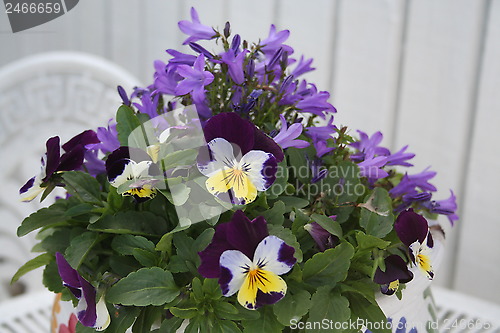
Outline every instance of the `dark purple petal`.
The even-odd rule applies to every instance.
[[[379,267],[374,276],[374,282],[380,284],[388,284],[393,281],[398,280],[402,283],[406,283],[413,279],[413,274],[410,270],[409,272],[407,264],[399,255],[391,255],[384,259],[386,269],[384,273]]]
[[[37,176],[30,178],[21,188],[19,191],[19,194],[22,194],[26,192],[31,188],[32,188],[36,177]]]
[[[332,248],[338,243],[339,239],[335,236],[331,234],[322,227],[316,222],[313,222],[308,224],[304,227],[309,233],[316,243],[320,251],[324,251],[327,249]]]
[[[395,222],[394,227],[398,236],[405,246],[409,246],[417,240],[421,245],[425,239],[429,231],[428,224],[427,220],[422,216],[414,212],[413,209],[409,209],[400,213]]]
[[[265,187],[268,188],[275,182],[278,165],[277,161],[274,155],[270,155],[269,159],[264,162],[262,171],[261,173],[264,178],[266,181]]]
[[[255,309],[259,308],[265,305],[271,305],[276,303],[282,299],[285,295],[286,294],[278,292],[264,293],[259,289],[257,292],[256,299]]]
[[[77,135],[64,144],[62,147],[66,152],[68,152],[80,145],[85,146],[89,144],[95,144],[101,142],[98,138],[96,133],[92,130],[87,130]]]
[[[279,261],[286,264],[286,265],[290,267],[294,266],[297,261],[297,260],[294,256],[295,250],[296,249],[291,246],[290,246],[283,242],[279,250],[278,255],[278,261]]]
[[[80,276],[79,277],[82,288],[83,294],[87,305],[86,309],[83,310],[77,313],[78,318],[82,325],[89,327],[94,327],[97,319],[96,306],[96,291],[94,287],[88,282]]]
[[[80,169],[84,161],[84,157],[86,149],[81,145],[76,145],[73,149],[66,153],[62,155],[60,159],[60,163],[56,171],[70,171]]]
[[[277,161],[279,162],[283,161],[284,157],[284,153],[281,147],[269,136],[255,127],[254,137],[254,141],[253,150],[259,150],[273,154]]]
[[[46,145],[47,150],[46,157],[46,164],[45,171],[46,169],[46,174],[44,179],[42,179],[43,182],[47,181],[58,168],[60,161],[60,138],[57,136],[51,138],[47,140]]]
[[[75,288],[81,288],[80,276],[76,270],[72,268],[61,253],[56,252],[56,262],[58,267],[58,271],[62,281],[66,285]]]
[[[216,227],[215,233],[211,242],[204,250],[198,253],[201,259],[201,263],[198,270],[201,275],[206,278],[218,278],[221,276],[220,265],[219,263],[220,257],[224,251],[234,249],[234,248],[227,240],[227,229],[230,222],[228,223],[221,224]]]
[[[233,277],[233,275],[229,269],[225,267],[221,266],[220,269],[220,276],[218,281],[223,295],[227,294],[229,290],[229,284],[231,281]]]
[[[250,151],[254,146],[255,126],[248,121],[242,118],[237,114],[233,112],[228,112],[224,113],[221,113],[209,119],[205,125],[204,131],[206,142],[209,142],[216,138],[225,138],[228,142],[233,143],[239,146],[243,155]]]

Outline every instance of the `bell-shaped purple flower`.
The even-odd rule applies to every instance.
[[[193,99],[200,101],[204,100],[205,96],[205,91],[204,87],[209,84],[213,82],[214,78],[213,74],[208,71],[204,71],[205,63],[205,58],[201,53],[197,58],[193,66],[185,65],[179,65],[177,68],[177,73],[184,78],[177,86],[175,89],[175,94],[179,96],[184,95],[191,93]]]
[[[350,156],[351,160],[358,162],[364,161],[366,153],[369,151],[375,155],[382,156],[386,156],[390,155],[389,149],[379,146],[379,145],[383,138],[383,133],[379,132],[374,133],[370,138],[365,132],[358,130],[359,136],[360,134],[360,139],[350,144],[354,148],[358,150],[358,152],[353,154]]]
[[[261,50],[267,55],[271,56],[275,54],[278,49],[283,48],[283,51],[287,52],[292,55],[293,50],[290,46],[283,44],[288,38],[291,32],[288,30],[277,31],[275,25],[271,25],[270,30],[268,37],[260,42]]]
[[[298,63],[292,72],[293,77],[297,77],[311,71],[315,71],[315,68],[311,67],[312,61],[313,63],[313,58],[310,58],[306,60],[304,60],[304,56],[302,55]]]
[[[309,142],[302,140],[295,139],[302,134],[303,127],[301,123],[295,123],[289,126],[288,125],[283,115],[280,115],[281,124],[281,128],[278,134],[274,137],[274,141],[280,145],[284,149],[291,147],[300,148],[304,148],[309,146]]]
[[[305,112],[314,114],[324,119],[326,118],[325,113],[335,113],[336,111],[335,107],[328,102],[330,95],[327,91],[322,91],[318,92],[314,84],[310,84],[311,88],[311,94],[305,97],[296,104],[296,108],[301,112]]]
[[[178,26],[183,33],[189,36],[183,43],[185,45],[191,42],[195,42],[199,40],[209,40],[217,36],[217,33],[211,27],[201,24],[197,11],[192,7],[190,13],[192,22],[185,20],[178,22]]]
[[[245,57],[248,52],[249,51],[245,50],[236,55],[234,51],[231,49],[221,54],[221,59],[228,67],[229,74],[232,80],[237,84],[241,84],[245,81],[244,74],[244,69],[243,65]]]
[[[408,193],[414,193],[417,188],[423,191],[435,192],[438,189],[428,181],[436,176],[436,172],[432,171],[429,171],[429,167],[420,173],[413,175],[405,174],[397,185],[389,191],[390,195],[394,198],[401,196]]]
[[[366,154],[363,162],[357,163],[360,170],[360,175],[367,178],[371,181],[375,181],[375,180],[387,177],[389,175],[388,172],[382,169],[387,163],[387,156],[374,156],[373,150],[369,150]]]
[[[338,238],[327,231],[316,222],[312,222],[305,225],[304,228],[311,236],[314,240],[320,251],[323,252],[328,249],[335,247],[338,244],[339,240]],[[332,220],[336,218],[336,216],[331,216]]]

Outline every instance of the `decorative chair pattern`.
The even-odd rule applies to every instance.
[[[12,63],[0,69],[0,160],[2,164],[0,202],[0,302],[14,295],[42,288],[40,270],[28,274],[15,285],[10,286],[10,280],[18,268],[25,262],[35,256],[31,251],[35,241],[34,237],[26,236],[20,239],[16,237],[16,230],[22,220],[41,206],[37,198],[29,204],[20,202],[17,194],[20,186],[39,171],[37,166],[44,151],[44,142],[57,133],[63,142],[83,130],[104,124],[112,117],[121,102],[115,88],[119,84],[129,91],[140,82],[130,74],[116,65],[96,56],[74,52],[52,52],[32,56]],[[42,204],[49,204],[54,199],[48,198]]]

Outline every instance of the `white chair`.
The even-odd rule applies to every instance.
[[[121,85],[129,92],[141,82],[122,68],[106,60],[92,55],[74,52],[54,52],[31,56],[9,64],[0,69],[0,160],[3,168],[0,174],[1,189],[0,198],[0,302],[16,294],[42,288],[41,270],[29,273],[15,286],[10,286],[10,279],[21,265],[36,255],[30,252],[35,242],[34,235],[29,235],[19,239],[16,235],[16,230],[22,219],[42,206],[36,198],[31,204],[19,202],[18,190],[27,180],[39,172],[40,158],[45,151],[45,141],[50,137],[59,135],[62,142],[86,129],[95,129],[99,126],[105,126],[108,120],[113,117],[121,102],[116,90],[117,85]],[[53,199],[48,198],[44,205],[50,204]]]

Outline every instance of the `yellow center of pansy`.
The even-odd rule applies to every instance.
[[[270,271],[264,270],[258,267],[259,268],[250,269],[247,273],[243,284],[238,293],[238,300],[241,305],[254,310],[256,306],[256,299],[258,290],[266,294],[275,293],[285,294],[287,287],[285,281],[278,275]]]
[[[123,195],[132,196],[136,196],[142,198],[151,198],[155,197],[156,193],[156,189],[152,188],[152,186],[150,185],[145,185],[142,187],[133,188],[123,193]]]
[[[243,198],[244,202],[247,203],[254,201],[257,195],[257,190],[255,186],[251,181],[246,172],[243,169],[237,168],[230,168],[223,170],[208,178],[206,182],[207,189],[214,195],[221,193],[225,193],[232,189],[234,191],[234,195],[238,198]]]

